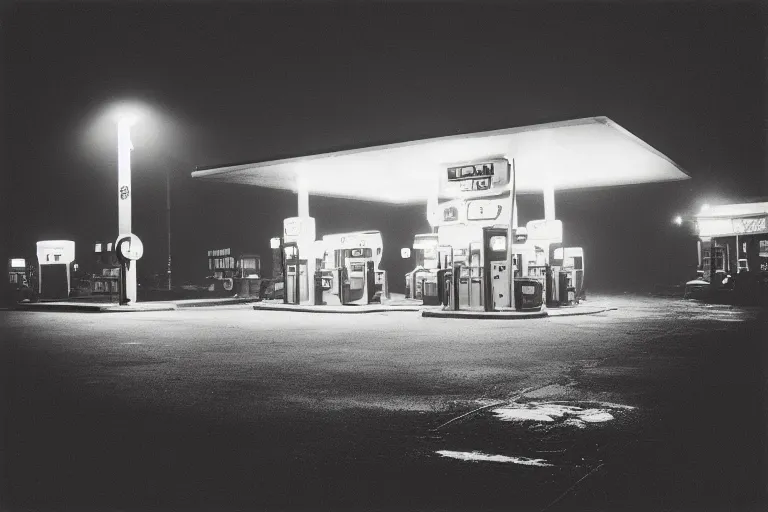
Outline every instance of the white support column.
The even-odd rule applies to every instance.
[[[518,214],[518,207],[517,202],[515,197],[515,201],[513,202],[512,215],[512,226],[515,230],[519,227]]]
[[[132,198],[131,175],[131,152],[133,148],[130,136],[130,122],[124,119],[119,121],[117,126],[118,134],[118,235],[132,233]],[[126,272],[126,297],[132,303],[137,302],[137,262],[133,260]]]
[[[513,248],[518,219],[517,218],[516,183],[516,171],[515,158],[510,159],[510,183],[509,187],[510,191],[510,215],[507,236],[507,265],[509,280],[507,288],[508,294],[509,306],[514,308],[514,285]]]
[[[308,198],[309,200],[308,190],[305,184],[300,181],[298,188],[298,214],[297,216],[303,219],[309,217],[309,209]]]
[[[299,249],[299,257],[307,261],[307,283],[308,303],[314,305],[315,303],[315,288],[314,275],[316,270],[314,248],[314,236],[312,240],[305,239]],[[309,199],[308,188],[303,180],[299,179],[298,184],[297,196],[298,202],[297,208],[299,217],[302,223],[307,222],[310,217],[309,210]]]
[[[554,188],[551,184],[547,184],[543,190],[544,206],[544,219],[547,221],[556,220],[555,203],[555,199]]]

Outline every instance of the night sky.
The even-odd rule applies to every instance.
[[[738,201],[768,195],[764,145],[765,18],[756,3],[623,5],[613,3],[510,7],[500,4],[314,4],[310,7],[264,3],[152,5],[138,2],[117,8],[96,2],[62,5],[33,2],[10,5],[2,11],[4,190],[10,223],[3,255],[34,257],[35,241],[62,238],[76,241],[78,262],[91,267],[93,242],[117,236],[116,133],[103,111],[113,102],[134,98],[152,106],[154,115],[133,130],[133,227],[146,245],[139,276],[164,271],[166,257],[165,178],[171,172],[174,277],[199,283],[206,272],[206,249],[231,247],[258,252],[269,270],[269,238],[280,234],[282,219],[296,214],[296,198],[289,192],[190,180],[194,167],[272,158],[599,115],[606,115],[671,158],[694,178],[685,182],[557,193],[557,215],[564,223],[565,243],[586,248],[588,288],[639,289],[651,283],[676,283],[695,276],[695,240],[670,223],[673,216],[699,207],[703,202]],[[384,268],[391,271],[391,288],[399,290],[408,267],[398,254],[416,233],[428,230],[424,206],[398,207],[334,199],[310,198],[310,212],[317,219],[318,235],[348,230],[381,229],[385,239]],[[541,198],[521,197],[521,222],[544,216]]]

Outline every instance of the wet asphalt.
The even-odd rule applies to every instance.
[[[237,306],[163,312],[111,313],[0,312],[3,439],[2,510],[537,510],[766,510],[767,312],[681,300],[623,295],[596,297],[588,303],[616,305],[618,310],[591,316],[513,321],[420,318],[417,313],[381,313],[366,315],[325,315],[263,311]],[[500,421],[495,404],[552,404],[609,411],[612,420],[581,424],[566,416],[543,420]],[[437,454],[442,450],[542,461],[542,465],[457,460]]]

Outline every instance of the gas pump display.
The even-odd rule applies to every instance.
[[[510,292],[510,285],[511,271],[507,259],[507,228],[485,227],[483,231],[483,239],[485,259],[485,307],[486,311],[496,310],[510,307],[511,303]]]

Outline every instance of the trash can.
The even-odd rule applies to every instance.
[[[438,289],[438,281],[427,280],[425,279],[422,283],[422,293],[423,305],[440,305],[441,302]]]
[[[567,303],[568,305],[572,305],[576,304],[576,291],[575,287],[571,286],[570,285],[567,289]]]
[[[538,279],[526,277],[514,278],[514,306],[517,311],[537,311],[541,309],[543,301],[543,283]]]

